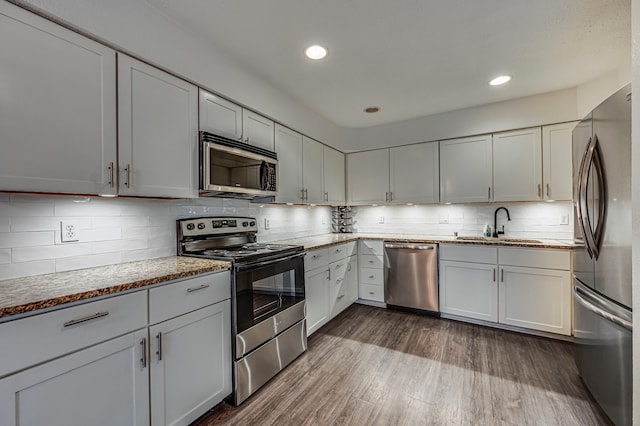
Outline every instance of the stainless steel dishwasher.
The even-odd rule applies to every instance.
[[[431,314],[439,314],[437,259],[437,244],[396,242],[390,241],[384,243],[384,290],[385,302],[389,308],[401,308]]]

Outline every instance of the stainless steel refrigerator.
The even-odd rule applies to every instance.
[[[587,388],[615,425],[631,425],[632,383],[631,236],[631,117],[630,84],[604,101],[577,125],[573,132],[573,152],[575,243],[573,254],[574,282],[574,326],[576,342],[576,365]]]

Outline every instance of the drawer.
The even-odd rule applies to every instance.
[[[478,263],[497,264],[498,262],[498,248],[478,245],[448,244],[440,244],[439,258],[443,260],[448,260],[468,262]]]
[[[531,267],[562,270],[570,270],[571,262],[571,254],[569,250],[558,250],[531,248],[505,247],[500,247],[498,252],[500,265]]]
[[[306,271],[327,266],[329,262],[329,252],[328,248],[321,248],[323,249],[314,250],[307,253],[304,259],[305,267]]]
[[[383,256],[373,255],[360,255],[359,258],[359,263],[362,267],[371,268],[378,268],[383,269]]]
[[[384,281],[383,274],[383,269],[363,268],[359,268],[359,282],[364,283],[380,285],[383,285]]]
[[[332,280],[340,277],[344,278],[347,271],[347,269],[349,262],[349,258],[344,259],[331,263],[329,266],[331,277]]]
[[[231,297],[231,279],[229,270],[196,277],[154,288],[149,290],[149,324],[155,324],[184,314],[221,301]]]
[[[0,341],[4,343],[0,352],[0,377],[25,368],[131,332],[147,326],[147,291],[145,290],[75,306],[0,324]]]
[[[360,240],[358,246],[358,253],[366,255],[383,255],[383,241],[371,240]]]
[[[346,243],[334,246],[328,248],[329,254],[329,262],[334,262],[338,260],[343,259],[356,254],[356,242],[354,241],[352,242]]]
[[[359,288],[360,292],[359,297],[362,299],[375,301],[380,302],[384,302],[384,287],[380,285],[364,284],[360,284]]]

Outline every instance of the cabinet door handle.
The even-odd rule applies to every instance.
[[[385,192],[385,202],[389,202],[389,192]]]
[[[352,267],[351,263],[348,263],[347,266],[347,271],[351,271]]]
[[[389,201],[390,203],[393,199],[393,192],[389,192]]]
[[[328,202],[328,198],[329,198],[328,192],[325,192],[324,195],[324,200]]]
[[[488,199],[490,202],[491,198],[491,187],[488,187]]]
[[[497,281],[496,280],[496,270],[497,269],[493,268],[493,282]]]
[[[141,350],[141,356],[140,360],[142,367],[142,368],[146,368],[147,364],[147,358],[146,343],[147,339],[143,338],[140,342]]]
[[[123,184],[126,188],[130,188],[130,171],[131,169],[130,164],[127,164],[124,169],[125,175],[125,180]]]
[[[190,293],[205,289],[211,286],[208,284],[204,284],[195,287],[187,288],[187,292]]]
[[[158,361],[161,361],[162,359],[162,333],[160,332],[158,332],[156,336],[157,345],[157,349],[156,353]]]
[[[301,197],[300,195],[301,200],[304,200],[305,190],[303,187],[300,191],[301,191]]]
[[[109,176],[108,185],[113,188],[115,184],[114,179],[114,163],[112,162],[110,162],[107,168],[109,173]]]
[[[537,185],[538,191],[538,198],[541,198],[542,194],[542,191],[541,184],[539,184]]]
[[[304,191],[304,200],[308,200],[308,188],[305,188]]]
[[[504,269],[501,269],[501,282],[504,282]]]
[[[63,324],[63,327],[70,327],[79,324],[83,323],[109,315],[109,311],[104,311],[102,312],[98,312],[88,316],[71,320]]]
[[[248,135],[245,139],[245,143],[249,143],[249,138]]]
[[[330,268],[326,271],[328,271],[327,280],[329,280],[330,282],[331,278],[331,270]]]
[[[550,194],[550,186],[547,182],[546,187],[546,194],[549,198]]]

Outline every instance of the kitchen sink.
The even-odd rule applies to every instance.
[[[500,237],[495,237],[473,236],[457,236],[456,238],[457,240],[472,241],[477,241],[500,242],[525,243],[535,244],[541,242],[541,241],[533,239],[508,238]]]

